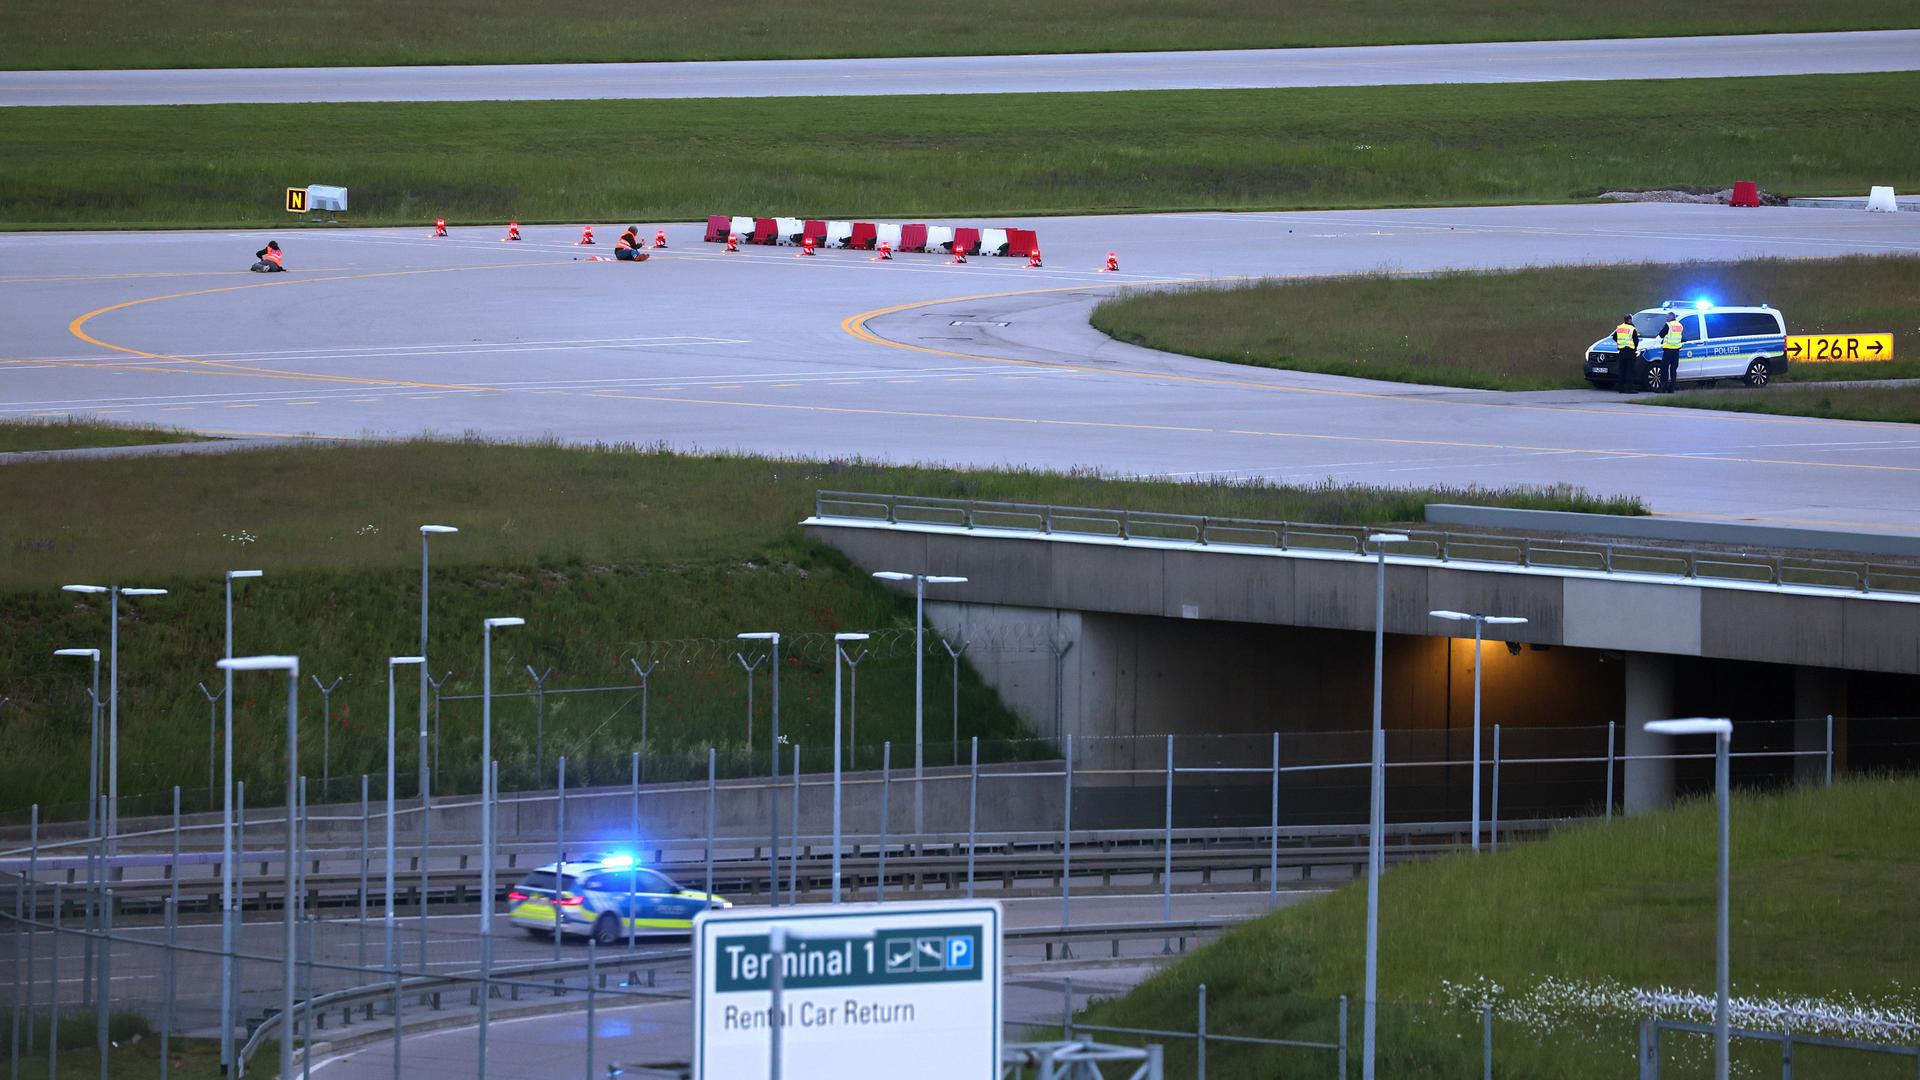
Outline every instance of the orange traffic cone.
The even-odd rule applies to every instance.
[[[1042,268],[1042,259],[1041,250],[1036,247],[1030,253],[1026,268]]]
[[[892,254],[890,244],[885,241],[879,242],[878,253],[876,256],[872,257],[871,261],[888,261],[892,259]]]
[[[435,224],[434,232],[430,235],[434,237],[448,237],[446,222],[444,218],[437,218]]]
[[[815,241],[813,235],[809,234],[805,234],[802,238],[802,249],[796,257],[811,257],[815,255]]]
[[[668,247],[665,235],[664,230],[657,230],[652,247],[658,249],[664,248]]]
[[[1108,252],[1106,259],[1105,264],[1100,272],[1115,272],[1118,270],[1117,253],[1113,252]]]
[[[518,241],[521,239],[517,222],[510,220],[506,236],[502,238],[503,242],[510,241]]]
[[[953,258],[950,260],[950,264],[965,264],[967,261],[966,255],[967,255],[966,245],[956,241],[952,246]]]
[[[592,227],[588,225],[583,227],[581,239],[577,241],[577,245],[594,245],[595,241]]]
[[[725,252],[730,253],[736,253],[738,250],[739,238],[737,233],[730,232],[726,238]]]

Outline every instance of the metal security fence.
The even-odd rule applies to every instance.
[[[1208,986],[1201,982],[1196,989],[1193,1028],[1141,1028],[1096,1024],[1076,1019],[1072,977],[1063,979],[1061,1026],[1064,1038],[1071,1040],[1080,1032],[1132,1040],[1154,1039],[1174,1043],[1191,1052],[1193,1076],[1206,1080],[1209,1049],[1250,1047],[1303,1052],[1297,1055],[1297,1076],[1348,1076],[1349,1041],[1348,1001],[1345,995],[1338,997],[1323,1024],[1332,1031],[1324,1040],[1272,1038],[1208,1029]]]
[[[1831,1075],[1835,1066],[1848,1070],[1847,1075],[1864,1075],[1877,1069],[1875,1074],[1920,1076],[1920,1045],[1898,1045],[1797,1033],[1791,1030],[1767,1031],[1733,1027],[1728,1032],[1734,1040],[1777,1047],[1778,1075],[1782,1080],[1796,1080],[1796,1076]],[[1649,1017],[1640,1022],[1639,1080],[1661,1080],[1667,1052],[1668,1035],[1695,1036],[1692,1056],[1697,1059],[1714,1032],[1713,1025]],[[1795,1064],[1813,1055],[1823,1055],[1822,1069]],[[1667,1070],[1666,1076],[1685,1069]]]
[[[932,769],[917,783],[883,743],[878,770],[811,771],[806,747],[784,776],[720,776],[718,748],[709,748],[702,782],[645,784],[632,756],[625,784],[572,788],[569,760],[556,761],[554,789],[503,794],[490,806],[470,797],[394,802],[392,846],[387,845],[387,799],[364,777],[352,802],[316,804],[310,791],[289,832],[283,805],[251,810],[243,787],[232,856],[223,855],[217,818],[184,814],[178,792],[164,818],[119,815],[116,835],[38,819],[9,832],[0,867],[12,879],[13,981],[23,1051],[79,1021],[54,1019],[74,1007],[115,1024],[137,1016],[170,1031],[262,1030],[287,982],[284,916],[294,912],[296,997],[317,1003],[295,1036],[308,1042],[386,1017],[396,970],[405,1009],[456,1010],[482,987],[516,1001],[531,980],[562,997],[578,991],[580,953],[560,940],[513,937],[497,971],[477,970],[474,913],[497,910],[501,894],[532,867],[619,847],[688,885],[749,902],[792,904],[832,896],[879,903],[934,896],[1044,897],[1059,904],[1056,927],[1025,942],[1038,962],[1172,955],[1208,931],[1179,921],[1214,891],[1264,892],[1275,905],[1282,889],[1348,881],[1365,873],[1363,737],[1347,732],[1234,736],[1064,739],[1055,758],[1039,740],[995,746],[969,739],[963,766]],[[1682,741],[1668,754],[1625,754],[1613,729],[1495,729],[1484,766],[1488,814],[1480,823],[1456,814],[1458,778],[1470,768],[1441,733],[1395,733],[1385,777],[1392,820],[1382,840],[1390,862],[1527,839],[1577,820],[1616,813],[1622,773],[1650,759],[1679,770],[1710,755]],[[1831,722],[1754,726],[1733,754],[1748,783],[1832,782],[1837,768]],[[1292,1051],[1338,1055],[1344,1034],[1290,1039],[1210,1028],[1197,1011],[1189,1040],[1169,1026],[1092,1035],[1163,1040],[1175,1057]],[[624,989],[660,990],[657,946],[632,934],[599,956],[626,967]],[[1158,900],[1159,918],[1125,933],[1090,915],[1115,896]],[[489,811],[497,821],[494,876],[483,878],[478,822]],[[912,829],[914,794],[923,795],[932,829]],[[221,946],[221,911],[237,921],[233,949]],[[229,861],[235,876],[230,910],[221,873]],[[1554,799],[1523,794],[1535,782],[1559,793]]]

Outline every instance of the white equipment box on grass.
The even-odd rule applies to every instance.
[[[772,1076],[773,1026],[778,1023],[782,1077],[911,1076],[918,1080],[994,1080],[998,1077],[1001,1031],[1002,912],[994,900],[705,911],[694,918],[693,1080],[752,1080]],[[773,932],[777,927],[785,933],[779,1014],[772,1007]]]
[[[339,186],[309,184],[306,190],[308,194],[308,209],[316,211],[348,212],[348,188]]]

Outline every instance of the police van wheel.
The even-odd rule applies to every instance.
[[[1770,380],[1770,368],[1764,360],[1754,360],[1750,364],[1744,377],[1744,381],[1747,386],[1757,388],[1767,386]]]
[[[611,945],[618,942],[620,934],[618,923],[614,916],[610,914],[603,914],[596,921],[593,928],[593,940],[602,945]]]
[[[1644,390],[1653,393],[1659,393],[1665,389],[1665,383],[1664,370],[1659,367],[1649,367],[1644,376]]]

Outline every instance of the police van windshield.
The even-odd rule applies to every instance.
[[[1641,337],[1658,337],[1665,334],[1666,318],[1663,312],[1643,312],[1633,316],[1632,322]]]

